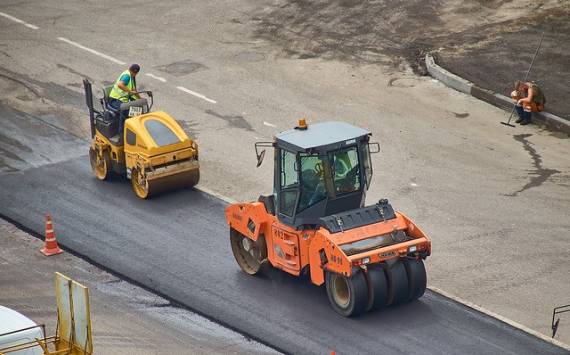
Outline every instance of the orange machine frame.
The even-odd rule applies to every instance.
[[[419,258],[420,252],[425,258],[431,254],[431,241],[416,224],[398,211],[395,212],[396,218],[332,234],[325,228],[295,230],[280,223],[276,216],[269,214],[262,202],[232,204],[226,210],[226,217],[230,227],[254,241],[264,238],[267,246],[267,258],[273,266],[298,277],[305,267],[310,266],[310,275],[312,283],[319,285],[324,284],[324,271],[330,271],[350,277],[354,267],[366,268],[366,264],[372,264],[399,257],[415,256]],[[338,247],[340,245],[365,239],[375,236],[393,232],[400,230],[405,230],[412,240],[348,256]],[[410,252],[410,248],[416,246],[414,252]],[[323,251],[326,258],[323,260]]]

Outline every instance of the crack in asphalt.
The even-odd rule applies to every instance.
[[[533,161],[533,164],[536,169],[537,170],[529,172],[530,181],[519,190],[511,194],[507,194],[506,196],[516,197],[520,193],[524,191],[535,187],[539,187],[553,175],[562,172],[554,169],[544,169],[542,166],[542,161],[541,157],[533,147],[527,138],[533,135],[531,134],[522,134],[520,135],[514,135],[515,140],[522,143],[524,150],[528,152],[531,157]],[[536,177],[532,177],[533,174]]]

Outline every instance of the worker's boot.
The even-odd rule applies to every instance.
[[[524,119],[519,123],[522,125],[526,125],[531,123],[531,112],[526,112],[525,110],[524,115]]]

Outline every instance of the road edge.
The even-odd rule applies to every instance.
[[[433,57],[428,53],[425,58],[426,67],[430,75],[444,84],[461,92],[465,93],[495,106],[509,110],[513,109],[513,104],[510,97],[505,96],[480,87],[471,82],[456,75],[437,65]],[[533,119],[557,131],[570,135],[570,121],[564,119],[545,111],[533,113]]]
[[[426,287],[431,291],[441,295],[449,299],[489,316],[507,324],[522,331],[530,334],[543,340],[559,347],[565,350],[570,350],[570,345],[549,337],[539,332],[520,324],[498,314],[488,310],[471,302],[462,299],[452,294],[433,286]]]

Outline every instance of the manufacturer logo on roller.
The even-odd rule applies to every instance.
[[[397,251],[390,251],[388,252],[387,252],[379,254],[379,257],[384,258],[390,257],[396,255],[397,253]]]

